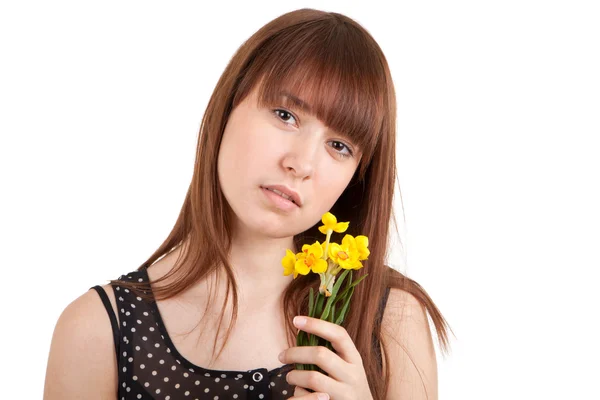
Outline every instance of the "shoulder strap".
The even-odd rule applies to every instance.
[[[109,299],[104,289],[99,285],[97,285],[89,289],[95,289],[99,295],[105,308],[107,311],[111,324],[113,333],[113,337],[117,362],[118,366],[119,358],[119,329],[117,319]]]
[[[380,302],[379,312],[378,317],[379,323],[381,323],[385,309],[389,295],[390,289],[390,287],[386,287],[385,293]]]

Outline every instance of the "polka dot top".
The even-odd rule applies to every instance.
[[[286,364],[270,371],[264,368],[242,371],[212,370],[195,365],[182,356],[171,341],[155,302],[147,302],[128,289],[113,284],[120,321],[118,322],[111,304],[103,288],[98,285],[93,287],[98,293],[108,313],[112,326],[118,369],[118,399],[124,400],[135,399],[159,399],[163,400],[196,399],[227,400],[231,399],[244,400],[266,399],[273,400],[281,400],[293,397],[294,385],[288,384],[285,378],[286,374],[294,368],[294,364]],[[121,276],[119,280],[126,281],[149,282],[148,271],[144,268]]]

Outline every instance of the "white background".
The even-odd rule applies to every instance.
[[[416,2],[338,1],[205,2],[103,1],[2,2],[0,6],[0,169],[2,189],[0,215],[2,338],[2,398],[41,398],[52,331],[63,308],[91,287],[139,267],[164,240],[175,222],[191,177],[198,129],[208,98],[227,63],[240,44],[264,24],[283,13],[304,6],[343,13],[361,23],[378,41],[390,64],[398,98],[398,168],[405,216],[398,196],[397,206],[404,250],[396,241],[390,262],[426,288],[455,331],[450,357],[439,357],[440,399],[598,399],[599,353],[597,322],[599,301],[597,271],[600,266],[600,187],[598,174],[600,170],[600,15],[597,1],[418,1]]]

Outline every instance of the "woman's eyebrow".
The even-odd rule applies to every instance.
[[[291,101],[294,105],[295,106],[299,108],[304,112],[312,115],[312,108],[309,104],[297,97],[288,92],[284,91],[283,91],[279,93],[280,96],[286,98]]]

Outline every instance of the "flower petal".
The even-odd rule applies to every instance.
[[[319,241],[317,241],[311,245],[308,253],[314,255],[315,258],[321,258],[323,254],[323,249]]]
[[[318,259],[314,265],[312,267],[312,271],[316,273],[322,273],[326,271],[328,266],[328,265],[326,261],[322,259]]]
[[[283,258],[282,263],[289,263],[290,261],[295,262],[296,257],[295,255],[291,250],[287,249],[286,250],[286,256]]]
[[[365,235],[360,235],[355,238],[355,240],[359,255],[359,260],[366,260],[370,254],[370,250],[368,248],[368,239]]]
[[[293,263],[291,266],[291,269],[289,265],[285,265],[284,268],[284,273],[283,271],[284,276],[287,276],[294,272],[294,268],[295,270],[295,266]]]
[[[349,222],[339,222],[334,225],[333,230],[338,233],[342,233],[346,231],[349,225]]]
[[[346,252],[347,257],[341,257],[337,260],[340,262],[338,262],[341,267],[345,269],[355,269],[356,264],[359,263],[358,258],[358,252],[355,250],[350,249],[350,251],[346,249],[342,246],[341,249]]]
[[[286,255],[282,260],[282,265],[284,268],[284,275],[287,276],[291,274],[294,270],[295,266],[296,258],[295,254],[290,250],[286,248]]]
[[[370,250],[365,248],[366,249],[360,249],[359,247],[359,260],[367,260],[369,255],[370,255]]]
[[[322,222],[324,225],[329,227],[334,225],[337,223],[337,219],[336,218],[332,213],[328,212],[326,212],[322,217]]]
[[[346,234],[342,240],[342,247],[349,250],[357,250],[357,247],[355,239],[352,235],[348,234]]]
[[[358,247],[361,248],[361,247],[366,248],[368,247],[368,237],[363,235],[359,235],[355,237],[356,242]]]
[[[302,260],[298,260],[295,265],[295,271],[303,275],[307,275],[310,271],[310,269],[306,264],[304,259]]]
[[[334,242],[329,243],[328,253],[329,251],[329,256],[334,262],[338,263],[338,252],[342,251],[342,250],[339,244]]]
[[[325,247],[326,249],[327,242],[323,242],[322,241],[321,246],[323,250],[324,253],[325,251]]]

